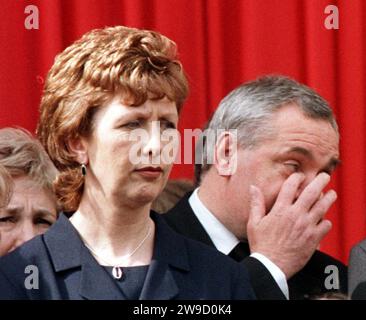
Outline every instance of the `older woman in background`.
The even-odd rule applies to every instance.
[[[187,239],[173,232],[158,215],[150,212],[151,204],[165,186],[174,158],[164,157],[163,149],[175,141],[162,139],[164,133],[176,133],[178,115],[189,90],[181,65],[177,60],[175,43],[158,33],[119,26],[89,32],[59,55],[48,76],[41,105],[41,116],[38,128],[38,136],[61,173],[54,188],[65,212],[45,235],[28,243],[0,261],[0,298],[63,299],[253,299],[253,294],[244,268],[205,246]],[[24,290],[24,267],[31,262],[38,267],[41,275],[39,290]]]
[[[7,205],[8,202],[10,198],[11,192],[11,178],[6,169],[1,165],[0,166],[0,210]],[[1,243],[1,231],[0,233],[0,245]],[[2,253],[0,248],[0,257]]]
[[[1,236],[0,245],[0,256],[1,256],[13,250],[35,236],[43,233],[55,222],[57,217],[56,200],[52,187],[53,180],[56,178],[57,170],[49,158],[39,141],[26,131],[21,129],[9,128],[4,128],[0,130],[0,164],[11,178],[12,189],[11,196],[6,205],[0,208],[0,232]]]

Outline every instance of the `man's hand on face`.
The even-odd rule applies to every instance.
[[[328,191],[325,195],[321,195],[323,190],[330,180],[330,176],[325,173],[321,173],[309,184],[304,189],[297,198],[298,191],[305,177],[300,173],[294,173],[284,182],[274,205],[267,215],[265,211],[265,201],[262,193],[259,188],[251,185],[251,206],[247,229],[248,239],[251,251],[261,253],[278,266],[285,273],[287,280],[305,266],[322,239],[331,230],[331,221],[322,219],[337,197],[335,190]]]

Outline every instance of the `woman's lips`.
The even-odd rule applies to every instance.
[[[144,167],[135,170],[138,174],[144,177],[151,178],[159,178],[163,171],[162,168],[158,167]]]

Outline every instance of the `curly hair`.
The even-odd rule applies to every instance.
[[[139,106],[149,99],[160,99],[166,97],[175,103],[179,112],[188,94],[188,83],[181,64],[177,59],[176,44],[159,33],[152,31],[116,26],[91,31],[66,49],[56,57],[54,64],[48,74],[40,107],[40,119],[37,129],[37,135],[54,163],[61,173],[55,183],[55,189],[58,199],[64,210],[68,212],[76,210],[80,202],[84,184],[84,180],[80,170],[80,165],[68,148],[67,143],[70,139],[89,136],[93,129],[93,119],[96,112],[99,108],[105,106],[112,98],[119,96],[124,104],[132,106]]]
[[[10,199],[11,195],[12,187],[12,183],[10,175],[4,166],[0,165],[0,209],[6,206]]]
[[[0,164],[7,170],[8,174],[12,177],[26,176],[32,179],[33,182],[38,185],[53,192],[53,183],[56,178],[58,172],[54,165],[47,154],[39,141],[33,137],[31,133],[24,129],[20,128],[2,128],[0,131]]]

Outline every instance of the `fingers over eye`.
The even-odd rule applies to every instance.
[[[311,207],[315,204],[316,201],[318,201],[321,195],[323,190],[330,180],[330,176],[329,175],[325,173],[321,173],[310,183],[306,186],[299,196],[295,203],[295,206],[299,209],[303,211],[309,211]]]
[[[299,189],[305,178],[304,174],[300,173],[295,173],[291,175],[287,178],[287,179],[283,184],[279,193],[275,204],[274,207],[277,205],[277,206],[282,207],[292,205],[295,199]]]

